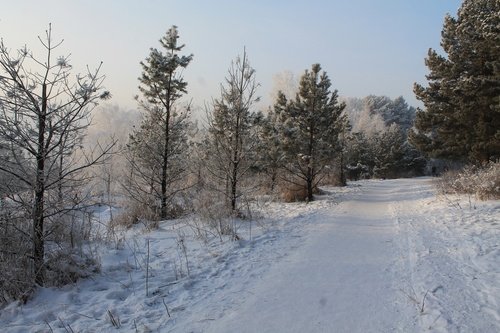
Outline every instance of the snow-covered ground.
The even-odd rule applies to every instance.
[[[0,332],[350,332],[500,332],[500,201],[481,202],[465,197],[436,197],[430,178],[355,182],[343,189],[331,188],[315,202],[289,204],[266,202],[258,205],[258,220],[238,222],[239,242],[212,237],[207,243],[194,237],[192,221],[170,221],[162,223],[157,231],[147,232],[139,226],[117,237],[114,246],[99,246],[103,272],[93,277],[61,289],[41,288],[29,303],[23,306],[11,304],[0,311]]]

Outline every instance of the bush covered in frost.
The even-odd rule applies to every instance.
[[[438,185],[440,192],[447,194],[469,194],[474,195],[481,200],[500,199],[500,161],[492,162],[483,167],[469,166],[464,168],[460,171],[449,171],[443,174]]]

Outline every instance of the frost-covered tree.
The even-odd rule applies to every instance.
[[[387,126],[394,124],[398,125],[406,133],[413,125],[414,120],[416,112],[416,108],[408,105],[408,104],[402,96],[401,96],[391,101],[390,108],[383,114],[383,118]]]
[[[356,133],[362,132],[369,137],[380,132],[385,131],[391,124],[396,124],[405,131],[409,129],[413,124],[416,111],[414,107],[409,106],[402,96],[393,100],[386,96],[379,96],[371,95],[364,98],[351,98],[346,101],[346,111],[352,124],[352,131]]]
[[[386,126],[396,124],[405,130],[412,126],[415,113],[415,108],[408,106],[404,98],[400,96],[394,100],[386,96],[377,96],[371,95],[364,98],[363,101],[365,109],[371,114],[380,116]]]
[[[81,148],[82,139],[89,125],[90,113],[100,100],[110,96],[102,87],[104,76],[100,74],[100,65],[94,70],[90,70],[84,75],[72,75],[68,57],[55,57],[55,51],[62,42],[54,43],[50,24],[44,38],[39,38],[45,53],[42,57],[37,57],[25,47],[15,52],[10,51],[2,40],[0,44],[0,140],[3,152],[0,163],[0,170],[10,181],[0,183],[0,192],[9,197],[10,206],[17,209],[10,218],[19,218],[13,228],[31,241],[32,253],[26,256],[31,259],[33,282],[42,286],[45,281],[46,238],[54,231],[47,228],[56,226],[62,215],[77,208],[82,199],[81,189],[88,182],[88,175],[85,171],[91,166],[101,161],[114,144],[101,147],[92,154],[86,154]],[[31,220],[31,232],[22,229],[20,220]]]
[[[425,108],[417,112],[415,127],[410,134],[410,142],[428,156],[476,163],[480,163],[500,158],[500,2],[496,0],[464,0],[456,18],[448,15],[445,19],[442,34],[441,45],[446,55],[439,54],[436,50],[430,49],[425,62],[430,72],[427,76],[428,87],[415,83],[414,91],[418,99],[422,101]]]
[[[313,190],[321,180],[319,176],[327,166],[331,164],[339,149],[339,135],[346,123],[346,117],[343,113],[345,104],[339,102],[337,90],[330,91],[331,82],[326,73],[322,72],[320,64],[314,64],[310,71],[306,70],[300,81],[298,92],[294,100],[288,100],[283,93],[279,94],[274,109],[279,124],[280,138],[280,146],[283,152],[283,166],[293,177],[290,181],[295,182],[299,181],[298,185],[305,186],[307,190],[307,200],[313,200]]]
[[[347,178],[353,180],[358,180],[364,178],[370,178],[373,173],[373,169],[375,165],[375,157],[372,145],[375,135],[369,138],[362,132],[353,133],[353,132],[347,136],[347,150],[345,158],[346,160]]]
[[[394,100],[386,96],[377,96],[371,95],[364,98],[351,98],[346,101],[346,112],[352,124],[352,129],[347,141],[349,148],[346,158],[349,172],[352,178],[379,176],[384,177],[393,177],[421,173],[421,165],[423,160],[415,150],[408,145],[406,131],[412,126],[415,115],[415,109],[407,104],[403,97],[399,97]],[[414,166],[416,170],[411,170],[410,166]],[[403,152],[403,156],[395,152]]]
[[[372,147],[374,160],[373,173],[375,177],[391,178],[395,178],[403,176],[410,176],[421,175],[426,164],[426,160],[413,148],[407,143],[405,131],[398,125],[393,123],[387,130],[377,135],[372,143]]]
[[[242,194],[242,180],[256,161],[254,149],[257,143],[257,127],[253,126],[257,119],[257,115],[253,109],[259,98],[256,94],[258,86],[255,77],[255,71],[250,65],[246,51],[244,51],[242,57],[238,57],[231,64],[224,84],[221,85],[221,96],[214,100],[208,111],[208,136],[206,144],[206,151],[209,162],[205,164],[208,173],[218,191],[223,194],[228,204],[228,208],[234,213],[238,207],[238,200]]]
[[[159,216],[164,219],[169,217],[169,211],[177,194],[184,189],[184,182],[187,171],[186,161],[187,149],[187,136],[189,124],[189,106],[181,106],[179,100],[186,92],[187,83],[182,76],[183,69],[187,67],[192,60],[193,55],[179,55],[185,45],[178,43],[178,31],[176,26],[172,26],[160,41],[163,52],[155,48],[151,48],[149,56],[141,64],[142,72],[139,89],[143,95],[143,99],[138,98],[139,104],[144,113],[141,125],[132,132],[128,145],[130,179],[126,185],[126,189],[133,199],[147,205],[159,206]]]
[[[279,92],[281,92],[285,95],[287,99],[293,98],[296,94],[298,90],[298,79],[294,73],[290,71],[281,71],[283,72],[276,73],[273,77],[273,84],[270,95],[272,101],[278,99]]]

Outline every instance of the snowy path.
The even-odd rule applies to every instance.
[[[361,194],[315,217],[316,222],[309,228],[306,243],[284,261],[271,268],[270,272],[251,291],[252,295],[240,306],[213,324],[206,332],[412,332],[419,313],[401,289],[404,284],[396,269],[401,258],[396,241],[399,226],[392,207],[394,202],[407,200],[404,194],[395,191],[391,182],[374,182],[367,185]]]
[[[500,201],[481,202],[461,196],[436,197],[431,178],[410,179],[361,181],[344,188],[330,188],[330,193],[309,204],[268,202],[259,206],[262,217],[251,224],[244,220],[237,231],[243,240],[221,242],[216,237],[206,244],[197,239],[185,221],[166,221],[153,231],[145,232],[141,225],[126,231],[121,242],[113,246],[101,244],[102,273],[61,288],[41,288],[25,306],[13,302],[0,310],[0,333],[71,332],[178,332],[215,333],[274,332],[376,333],[380,332],[481,333],[500,332]],[[179,236],[184,238],[188,251],[185,259],[179,250]],[[190,261],[191,276],[180,275],[186,258]],[[151,260],[147,259],[146,243],[151,245]],[[144,268],[149,260],[149,280]],[[145,294],[146,281],[149,281],[149,296]]]

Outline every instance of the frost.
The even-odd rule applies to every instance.
[[[67,61],[67,58],[66,58],[62,56],[61,56],[57,58],[57,66],[61,67],[62,68],[67,68],[71,67]]]

